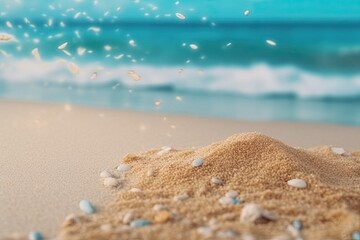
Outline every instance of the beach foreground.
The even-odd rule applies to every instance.
[[[0,227],[2,236],[18,233],[26,235],[33,230],[41,230],[46,236],[67,239],[107,239],[123,237],[144,238],[201,238],[211,230],[211,234],[238,234],[257,232],[259,237],[272,236],[280,233],[291,234],[285,229],[296,218],[300,218],[304,225],[303,236],[345,239],[353,231],[359,228],[359,204],[360,164],[358,148],[360,139],[360,129],[340,126],[275,122],[247,122],[145,113],[139,113],[61,105],[9,102],[2,101],[0,105],[0,139],[2,164],[0,206]],[[254,202],[265,210],[278,215],[255,224],[241,223],[240,214],[246,203]],[[152,227],[130,230],[123,217],[132,211],[132,218],[144,218],[151,222]],[[111,191],[103,186],[99,173],[107,168],[121,184]],[[98,213],[90,216],[82,215],[78,207],[81,199],[88,199],[95,204]],[[219,199],[231,190],[239,192],[236,204],[220,204]],[[280,140],[286,145],[264,135],[252,134],[237,135],[222,142],[206,147],[200,147],[226,138],[234,134],[254,131],[259,132]],[[306,180],[307,188],[297,189],[287,185],[287,180],[298,178]],[[123,162],[132,168],[124,174],[113,172],[127,153],[134,153],[124,158]],[[343,146],[352,156],[338,155],[331,151],[329,146]],[[202,157],[205,163],[197,168],[192,166],[192,159]],[[157,154],[163,145],[174,147],[161,156]],[[167,205],[160,212],[152,210],[155,204]],[[72,213],[77,215],[74,221],[64,221],[65,217]],[[222,182],[218,185],[211,182],[212,177],[218,177]],[[303,147],[325,146],[309,149],[293,148],[288,146]]]

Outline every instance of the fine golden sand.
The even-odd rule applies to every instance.
[[[94,215],[80,215],[64,222],[59,234],[58,239],[205,239],[213,239],[221,237],[220,233],[230,229],[236,239],[295,239],[287,229],[294,219],[300,219],[304,225],[301,235],[305,239],[351,239],[351,233],[360,228],[360,152],[342,155],[335,154],[329,146],[306,149],[290,147],[274,139],[258,133],[246,133],[233,136],[225,140],[201,148],[185,150],[171,150],[159,156],[160,148],[137,154],[129,154],[120,162],[131,166],[130,170],[122,174],[114,170],[110,171],[120,180],[120,185],[113,189],[118,192],[113,202]],[[248,203],[256,203],[263,209],[277,214],[279,218],[274,221],[266,220],[248,224],[240,221],[241,210]],[[231,190],[238,191],[240,204],[221,204],[218,200]],[[148,226],[139,228],[131,228],[123,216],[131,214],[129,219],[147,219],[152,223]],[[308,187],[301,189],[289,186],[286,181],[295,178],[304,179]],[[199,167],[192,167],[192,161],[197,158],[202,158],[205,162]],[[210,235],[204,236],[198,230],[201,226],[211,230]],[[182,201],[175,201],[174,196],[186,194],[190,197]],[[163,210],[157,211],[152,208],[157,204],[164,204]],[[214,177],[221,179],[222,183],[217,185],[210,181]],[[129,191],[133,188],[139,188],[141,192]]]

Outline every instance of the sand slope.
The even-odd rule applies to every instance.
[[[306,239],[349,239],[352,231],[360,229],[360,152],[352,152],[351,157],[334,154],[328,146],[306,149],[290,147],[279,141],[258,133],[236,134],[225,140],[201,148],[185,150],[173,150],[161,156],[157,155],[159,148],[142,153],[128,155],[121,161],[133,167],[130,171],[116,176],[121,180],[121,186],[117,187],[118,193],[114,201],[97,214],[91,216],[79,215],[77,223],[64,225],[59,236],[60,239],[204,239],[197,231],[198,227],[212,225],[212,233],[211,237],[215,238],[222,230],[231,230],[239,239],[246,232],[261,240],[283,235],[292,238],[286,227],[296,218],[302,219],[304,226],[302,234]],[[244,204],[252,202],[257,203],[263,208],[279,215],[279,220],[262,222],[255,224],[245,224],[240,222],[239,217]],[[148,219],[152,223],[150,227],[134,229],[123,223],[123,216],[130,211],[138,218]],[[239,191],[240,204],[221,205],[218,200],[229,190]],[[166,204],[172,219],[158,224],[158,212],[152,209],[155,204]],[[294,178],[304,179],[308,185],[305,189],[298,189],[287,185],[287,181]],[[198,157],[204,158],[204,164],[198,168],[191,167],[192,160]],[[183,201],[174,201],[173,196],[187,193],[190,199]],[[219,177],[223,183],[219,186],[210,182],[212,177]],[[139,193],[129,192],[132,187],[143,190]],[[148,177],[149,169],[155,173]]]

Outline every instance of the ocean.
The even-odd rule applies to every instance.
[[[247,120],[266,121],[270,120],[330,123],[360,126],[360,22],[341,21],[335,22],[276,22],[272,21],[240,22],[218,22],[214,23],[209,21],[180,23],[176,22],[101,22],[93,23],[77,21],[29,22],[31,21],[12,21],[12,28],[7,27],[5,21],[0,22],[0,32],[12,35],[17,40],[0,44],[0,98],[65,103],[154,112],[159,112]],[[72,74],[69,70],[69,61],[79,67],[79,74]],[[42,61],[36,61],[30,52],[37,47]],[[57,47],[68,41],[65,53]],[[129,70],[141,78],[138,82],[133,80]]]

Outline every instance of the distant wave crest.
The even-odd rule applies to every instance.
[[[227,92],[245,95],[291,95],[303,98],[349,98],[360,97],[360,75],[328,75],[306,71],[293,66],[274,67],[261,63],[246,67],[211,67],[205,68],[187,67],[182,70],[180,67],[162,67],[147,65],[122,65],[109,67],[96,64],[87,64],[79,65],[80,71],[78,75],[74,75],[69,71],[67,63],[61,60],[57,61],[36,62],[31,59],[8,59],[0,68],[0,81],[7,83],[15,82],[20,83],[36,82],[55,83],[62,85],[106,85],[110,84],[132,88],[153,88],[165,90],[218,92]],[[141,81],[134,81],[127,72],[132,70],[141,77]]]

